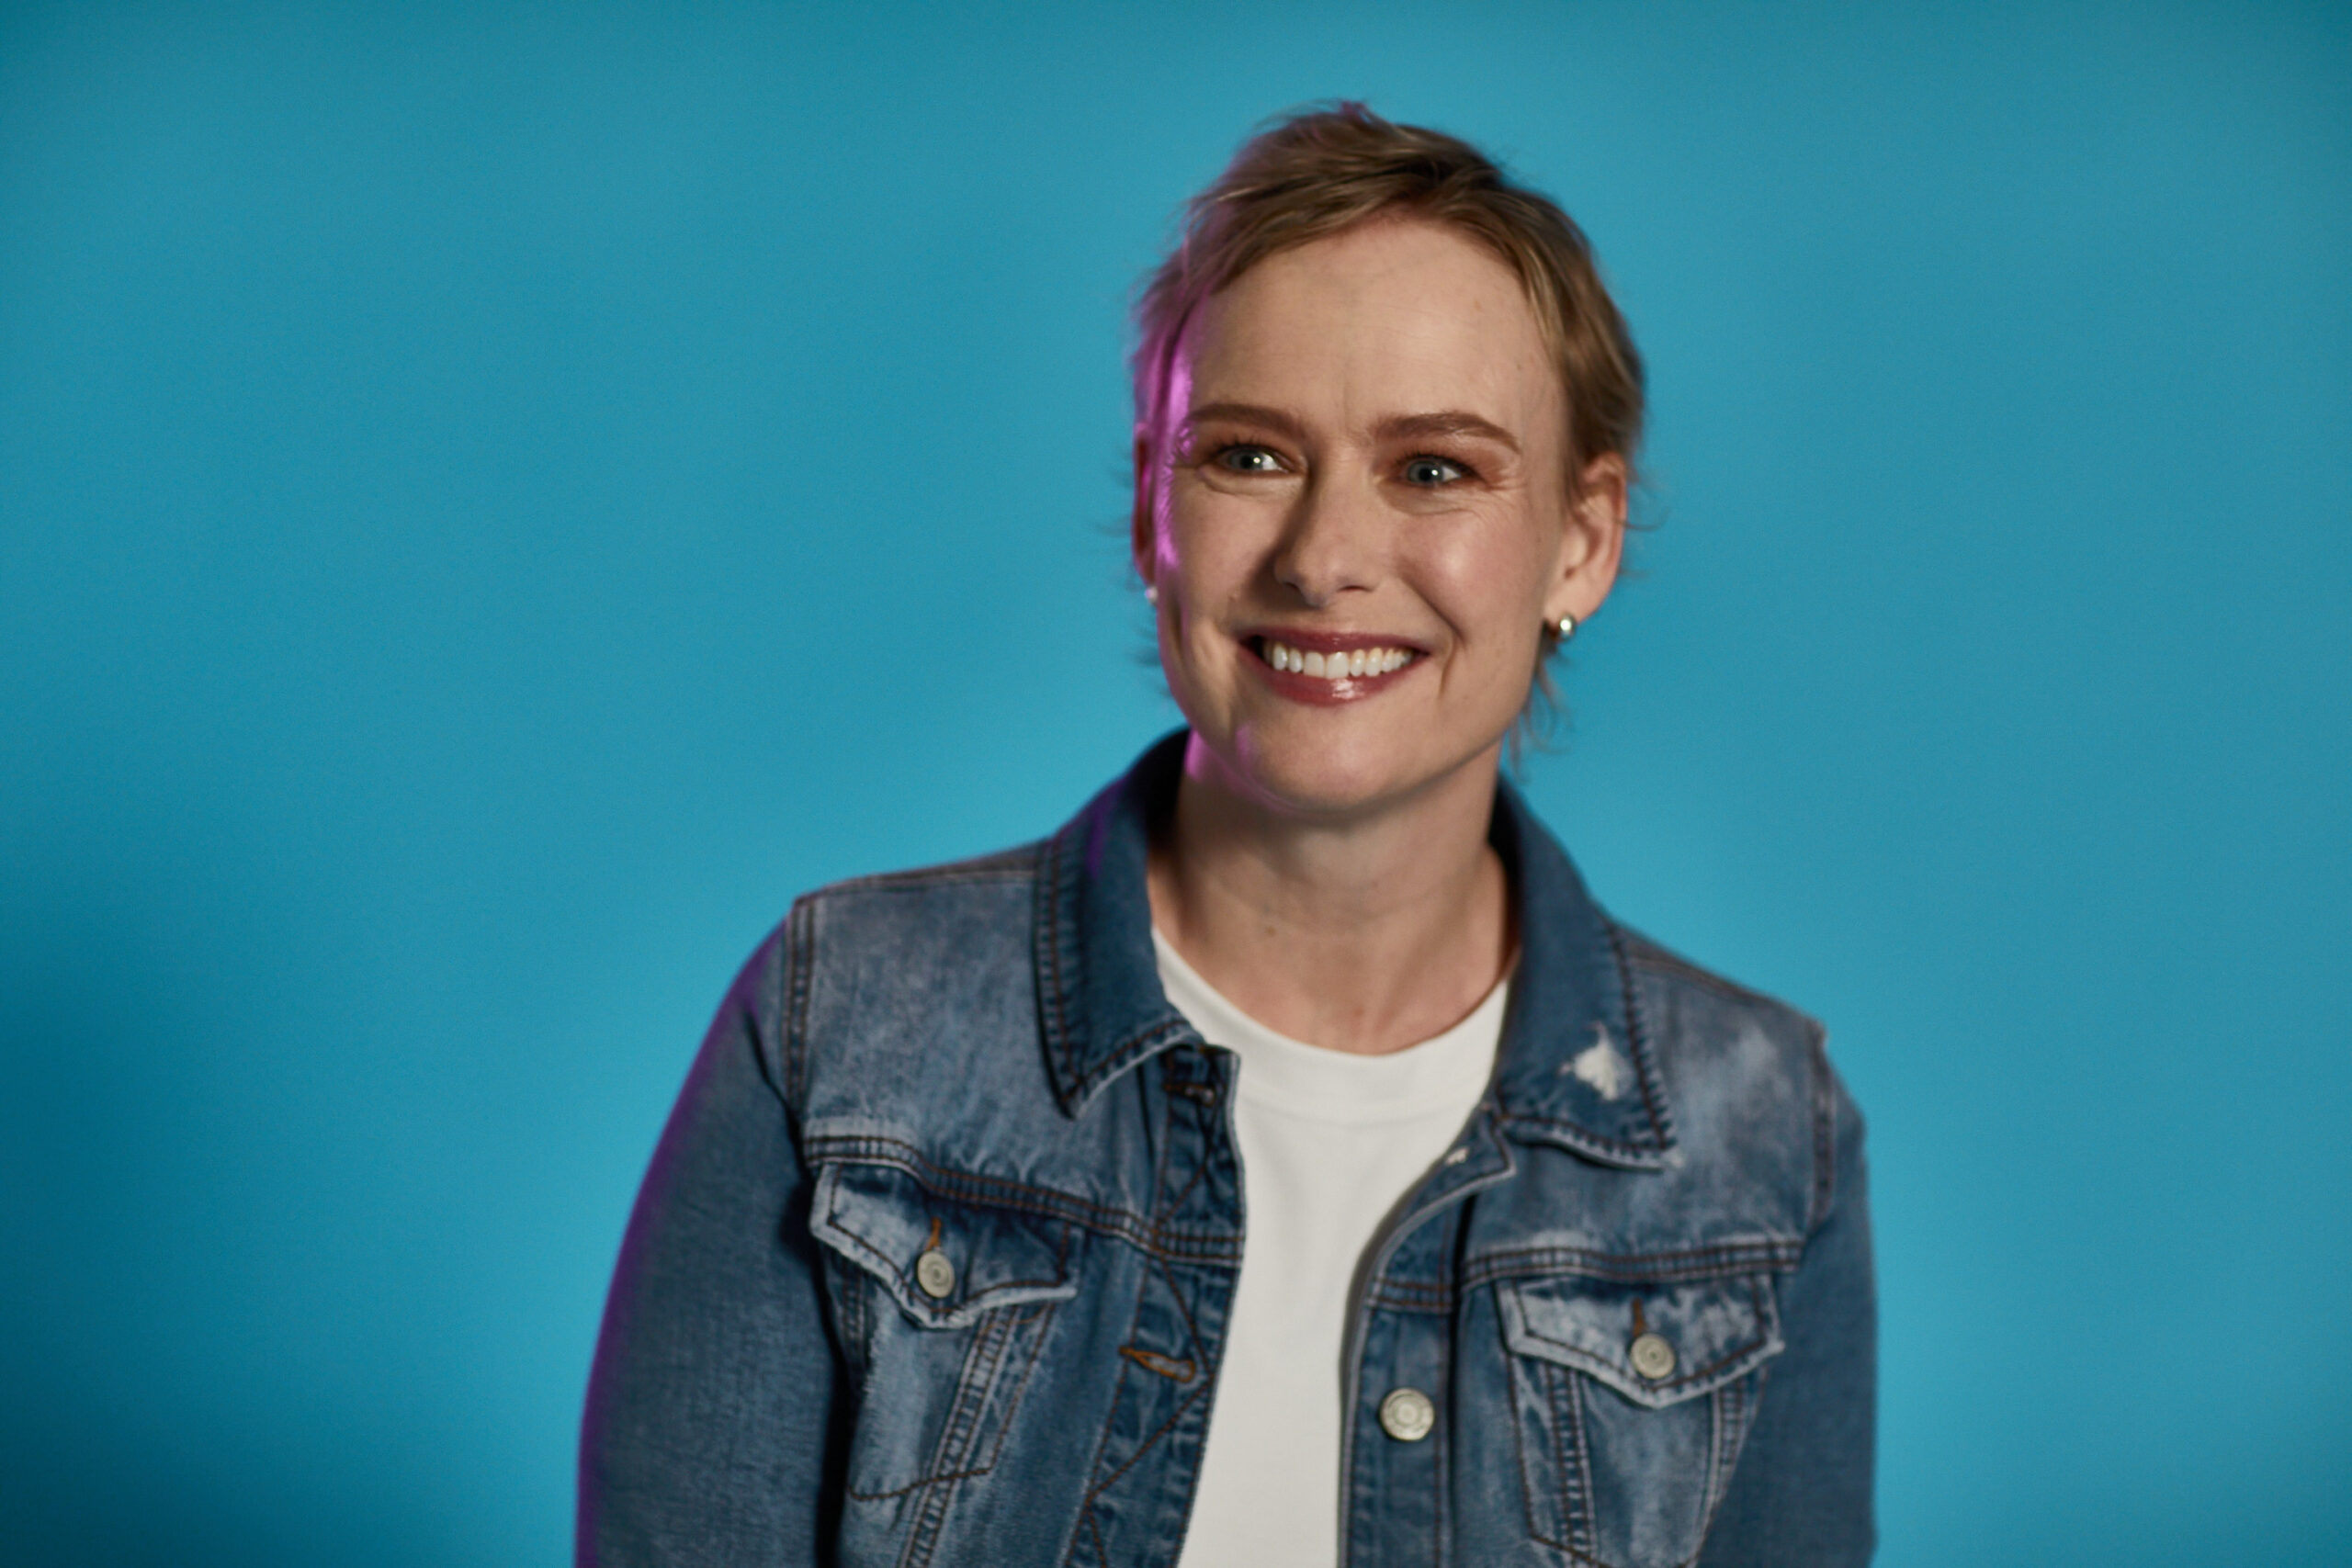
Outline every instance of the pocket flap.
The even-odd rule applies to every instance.
[[[834,1162],[822,1166],[813,1190],[810,1224],[816,1238],[882,1284],[910,1319],[922,1326],[944,1329],[967,1326],[986,1312],[1023,1303],[1070,1298],[1077,1291],[1068,1265],[1068,1223],[1002,1207],[974,1204],[940,1196],[899,1167]],[[946,1266],[922,1260],[935,1250]]]
[[[1507,1342],[1512,1352],[1567,1365],[1598,1379],[1636,1404],[1657,1409],[1706,1393],[1742,1376],[1782,1348],[1771,1278],[1756,1274],[1677,1283],[1621,1283],[1572,1275],[1502,1281],[1498,1295]]]

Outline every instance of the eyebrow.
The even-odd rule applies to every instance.
[[[1293,416],[1274,408],[1233,401],[1221,401],[1197,406],[1187,411],[1183,424],[1186,433],[1201,423],[1221,421],[1233,423],[1256,425],[1294,439],[1303,434],[1303,427]]]
[[[1415,414],[1392,416],[1380,422],[1374,434],[1384,442],[1457,436],[1479,437],[1504,446],[1516,455],[1521,447],[1512,433],[1475,413],[1458,409]],[[1275,408],[1233,401],[1218,401],[1189,409],[1183,423],[1186,430],[1215,421],[1256,425],[1296,440],[1303,434],[1303,427],[1294,416]]]
[[[1510,432],[1470,412],[1454,410],[1420,414],[1397,416],[1380,422],[1375,433],[1385,440],[1403,440],[1452,436],[1467,436],[1486,439],[1506,446],[1515,454],[1521,450],[1519,441]]]

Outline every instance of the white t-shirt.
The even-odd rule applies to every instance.
[[[1178,1568],[1227,1568],[1254,1564],[1312,1568],[1336,1564],[1344,1343],[1354,1273],[1382,1222],[1453,1145],[1490,1079],[1506,1005],[1507,978],[1462,1022],[1431,1040],[1384,1056],[1357,1055],[1292,1041],[1259,1024],[1208,986],[1155,930],[1159,976],[1168,998],[1209,1042],[1240,1056],[1235,1113],[1244,1179],[1246,1241],[1198,1487]]]

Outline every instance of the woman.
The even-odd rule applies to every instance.
[[[1544,658],[1603,602],[1617,571],[1642,405],[1638,359],[1573,224],[1462,142],[1344,106],[1262,133],[1202,198],[1140,307],[1134,548],[1170,687],[1188,721],[1048,840],[992,858],[842,885],[802,898],[724,1003],[652,1164],[622,1253],[593,1379],[583,1439],[580,1560],[598,1563],[1605,1564],[1862,1562],[1870,1556],[1874,1313],[1859,1118],[1805,1017],[1703,972],[1609,920],[1498,767]]]

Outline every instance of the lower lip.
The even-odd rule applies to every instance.
[[[1422,661],[1419,656],[1395,670],[1377,675],[1351,676],[1335,680],[1275,669],[1255,651],[1245,648],[1243,656],[1259,679],[1279,695],[1311,705],[1336,706],[1374,696],[1414,671]]]

